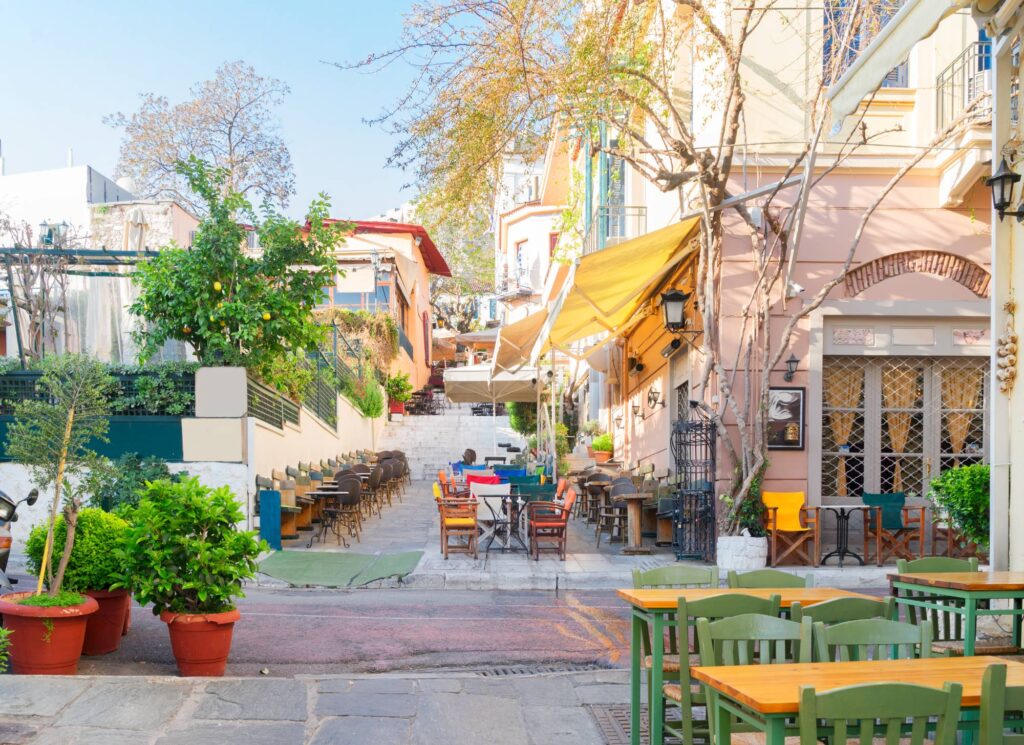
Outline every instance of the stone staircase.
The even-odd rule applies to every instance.
[[[466,448],[475,449],[480,461],[487,455],[506,455],[504,449],[493,452],[495,421],[497,426],[496,440],[525,448],[525,440],[511,429],[508,416],[499,416],[494,420],[489,416],[474,416],[469,404],[453,404],[440,415],[403,416],[401,420],[388,422],[378,439],[377,450],[401,450],[406,454],[414,479],[435,479],[437,471],[446,464],[460,458]]]

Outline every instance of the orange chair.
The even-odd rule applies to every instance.
[[[566,558],[567,524],[576,499],[576,492],[570,489],[566,492],[565,502],[561,504],[554,502],[532,502],[527,505],[529,544],[530,552],[535,560],[539,560],[540,551],[556,551],[563,562]],[[541,543],[554,543],[554,548],[542,548]]]
[[[776,566],[789,556],[801,560],[805,564],[818,566],[820,562],[820,529],[819,508],[805,505],[805,496],[803,492],[763,492],[761,497],[766,509],[765,526],[769,534],[769,558],[772,567]]]

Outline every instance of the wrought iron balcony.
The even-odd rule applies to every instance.
[[[534,291],[533,284],[528,270],[522,269],[503,276],[497,287],[497,294],[501,297],[510,297],[518,295],[531,295]]]
[[[583,243],[583,254],[588,255],[647,233],[647,218],[646,207],[638,206],[600,206],[595,211]]]
[[[980,96],[985,99],[972,116],[977,121],[991,118],[992,68],[991,41],[980,41],[969,44],[954,61],[936,77],[936,130],[941,132],[961,116],[970,103]]]

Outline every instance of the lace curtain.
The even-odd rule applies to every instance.
[[[951,448],[954,454],[961,454],[975,415],[973,411],[955,411],[976,408],[983,389],[985,369],[977,366],[966,366],[958,365],[943,370],[941,381],[943,408],[951,410],[946,413],[946,426]]]
[[[824,394],[827,405],[834,410],[829,413],[831,429],[837,445],[848,445],[856,419],[856,411],[840,411],[834,409],[853,409],[859,406],[864,380],[864,370],[859,368],[832,367],[825,370],[824,379]],[[845,455],[839,455],[836,490],[838,496],[847,496],[846,461]]]
[[[883,406],[887,409],[913,409],[918,399],[918,383],[919,371],[916,366],[906,363],[895,363],[882,369]],[[904,453],[912,424],[913,412],[903,411],[885,411],[885,417],[891,450],[895,454]],[[894,464],[892,488],[893,492],[899,492],[903,490],[902,484],[901,459],[897,457]]]

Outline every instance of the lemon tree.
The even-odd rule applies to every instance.
[[[191,249],[171,245],[137,266],[134,279],[140,293],[130,310],[142,321],[135,333],[144,360],[155,354],[170,339],[189,343],[202,365],[243,365],[268,383],[294,396],[310,381],[304,362],[307,350],[318,349],[327,332],[311,315],[338,271],[333,252],[343,241],[348,228],[344,223],[323,224],[329,213],[329,202],[323,193],[310,205],[305,226],[267,209],[260,220],[243,196],[227,187],[224,171],[209,168],[203,161],[193,158],[177,165],[195,193],[207,204],[208,216],[199,224]],[[254,229],[260,249],[246,251],[246,236]]]

